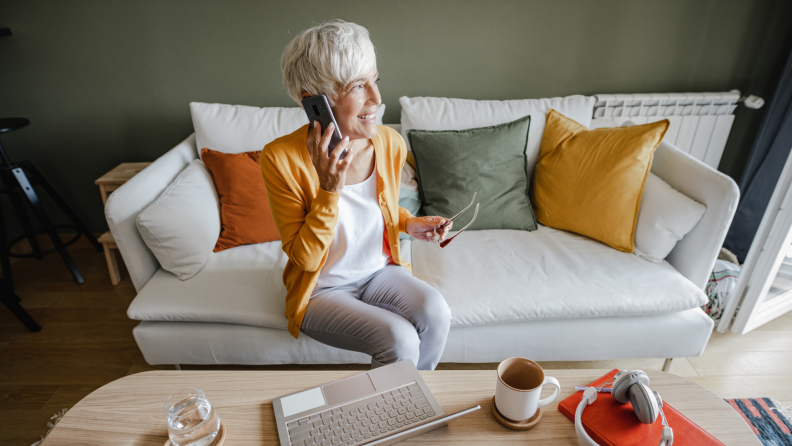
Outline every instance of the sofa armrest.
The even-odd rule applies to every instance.
[[[671,144],[664,141],[660,144],[655,153],[651,171],[678,191],[706,206],[706,211],[697,226],[681,240],[677,244],[666,259],[676,269],[695,284],[704,290],[735,213],[739,198],[739,189],[736,183],[729,177],[712,168]]]
[[[121,254],[136,290],[139,291],[149,280],[160,267],[156,258],[144,242],[136,226],[136,218],[140,212],[156,199],[175,177],[197,157],[195,134],[192,134],[184,141],[160,157],[126,183],[110,194],[106,203],[105,212],[108,225]]]

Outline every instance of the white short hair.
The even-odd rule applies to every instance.
[[[284,85],[287,92],[297,103],[301,103],[303,91],[313,95],[324,94],[328,96],[328,100],[333,104],[339,92],[348,85],[376,66],[376,53],[366,28],[357,24],[340,20],[333,20],[302,31],[287,44],[281,59],[281,67]]]

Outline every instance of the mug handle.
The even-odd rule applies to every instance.
[[[558,397],[560,393],[561,388],[559,382],[555,378],[547,376],[542,384],[541,388],[548,384],[555,386],[555,390],[552,395],[546,398],[539,400],[537,407],[543,407],[550,404],[555,401]]]

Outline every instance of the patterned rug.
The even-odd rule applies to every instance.
[[[749,399],[728,399],[724,400],[740,413],[754,432],[765,446],[792,446],[792,408],[784,408],[777,401],[767,398]]]

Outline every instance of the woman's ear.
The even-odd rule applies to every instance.
[[[303,91],[301,96],[302,100],[306,100],[304,99],[308,98],[313,96],[307,92]]]

